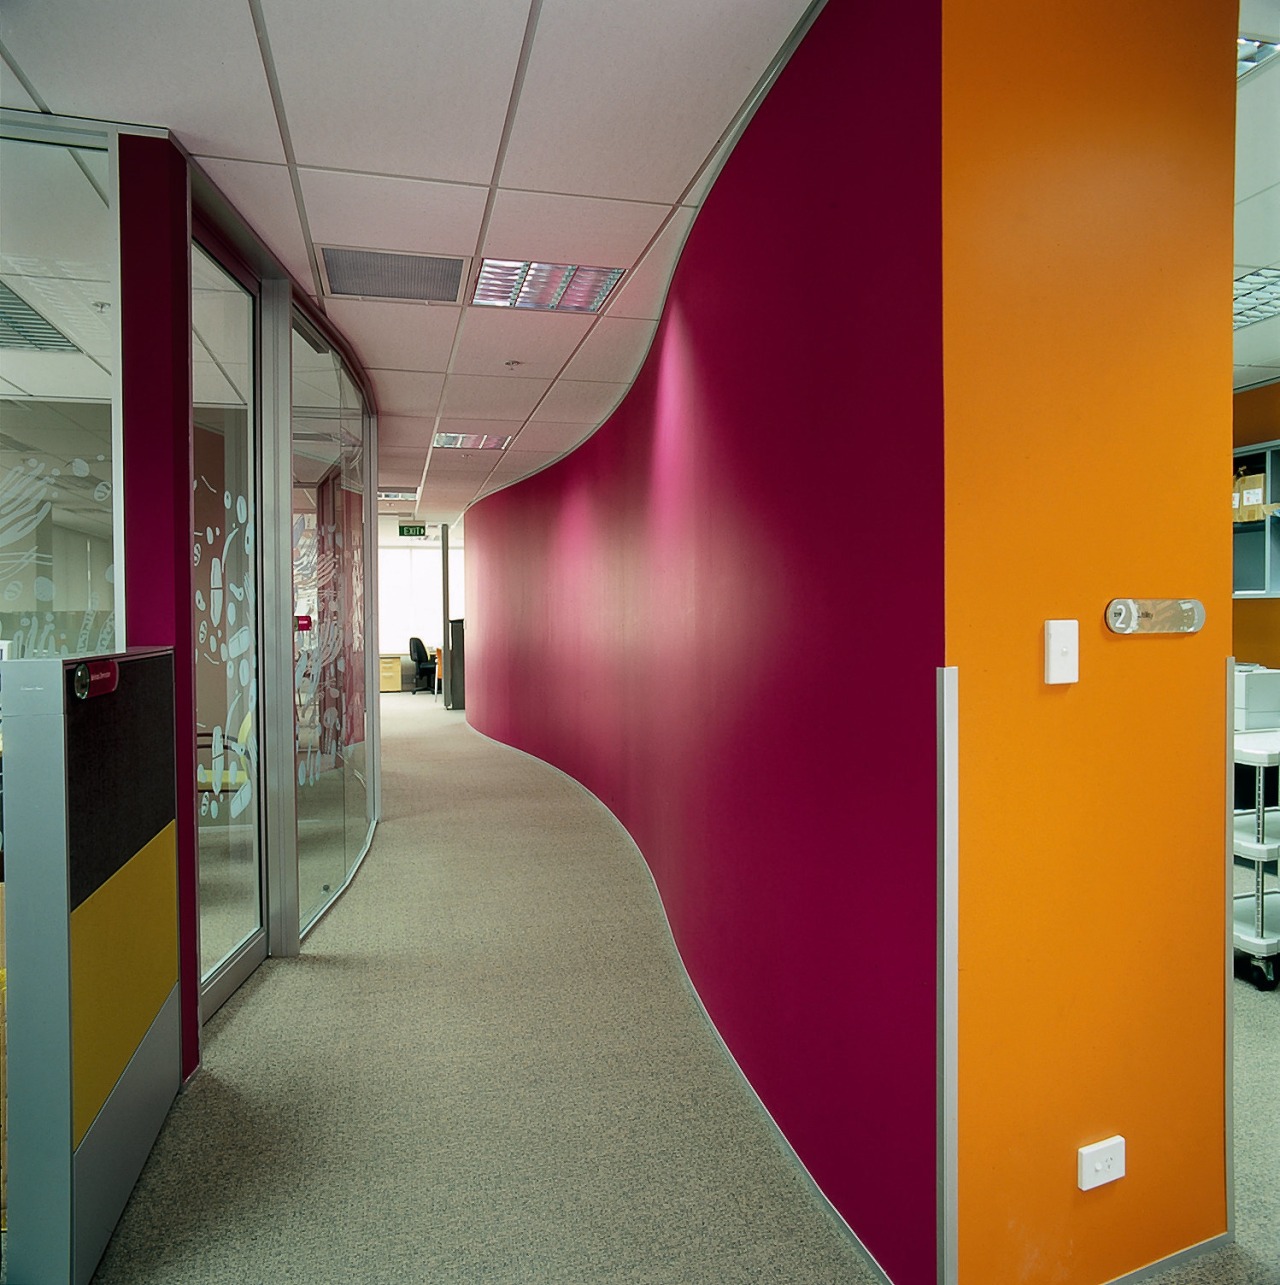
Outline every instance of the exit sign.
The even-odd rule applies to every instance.
[[[399,524],[399,533],[401,537],[425,537],[427,528],[425,524],[412,524],[403,522]]]

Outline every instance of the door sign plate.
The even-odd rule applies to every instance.
[[[1150,599],[1118,598],[1111,601],[1106,608],[1106,624],[1113,633],[1124,635],[1137,634],[1189,634],[1199,632],[1205,623],[1206,616],[1203,604],[1197,599]]]

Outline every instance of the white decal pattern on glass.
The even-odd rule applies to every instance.
[[[200,729],[201,753],[197,769],[201,816],[217,820],[225,802],[231,820],[239,817],[252,805],[258,758],[256,731],[256,650],[253,635],[256,607],[253,570],[253,526],[248,520],[247,498],[224,491],[222,497],[225,527],[209,525],[194,533],[193,559],[198,587],[195,592],[197,685],[215,683],[225,671],[226,711],[224,721]],[[195,485],[217,496],[217,489],[202,475]],[[227,566],[245,567],[238,579],[227,576]]]

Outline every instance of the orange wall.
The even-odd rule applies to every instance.
[[[1085,0],[1029,11],[1010,0],[951,0],[944,4],[944,354],[947,473],[947,659],[960,670],[960,1281],[965,1285],[1025,1282],[1096,1285],[1224,1231],[1224,664],[1231,647],[1230,544],[1223,497],[1230,442],[1232,222],[1235,4],[1227,0]],[[1102,624],[1111,597],[1199,596],[1209,621],[1196,637],[1119,639]],[[1116,1133],[1129,1139],[1128,1176],[1089,1194],[1076,1190],[1076,1148]],[[1043,621],[1063,617],[1080,620],[1080,683],[1059,688],[1043,684]]]
[[[1234,633],[1233,650],[1237,660],[1280,667],[1280,599],[1240,599],[1233,602]],[[1234,445],[1239,446],[1280,439],[1280,382],[1237,394],[1234,398]]]

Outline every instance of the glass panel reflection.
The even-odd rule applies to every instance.
[[[293,338],[294,388],[293,418],[295,655],[296,740],[300,926],[306,928],[339,891],[363,849],[368,827],[364,783],[365,695],[364,682],[363,485],[364,408],[359,392],[337,356],[298,329]]]
[[[0,655],[11,658],[116,652],[112,375],[116,364],[115,286],[116,240],[105,152],[2,138],[0,142],[0,400]],[[0,818],[0,881],[3,876],[3,824]]]
[[[105,152],[0,138],[0,283],[5,287],[0,314],[0,636],[9,657],[103,653],[116,651],[112,446],[112,377],[115,364],[114,279],[116,252]]]
[[[344,630],[344,651],[341,660],[344,698],[342,748],[344,778],[345,838],[345,869],[348,875],[357,863],[367,841],[369,824],[366,779],[366,741],[367,727],[365,658],[364,565],[364,497],[365,477],[363,444],[366,417],[363,400],[345,370],[342,374],[342,455],[340,557],[339,563]]]
[[[253,446],[253,298],[196,245],[193,249],[194,521],[193,546],[195,624],[198,828],[201,922],[201,969],[206,978],[262,926],[259,831],[257,599]]]

